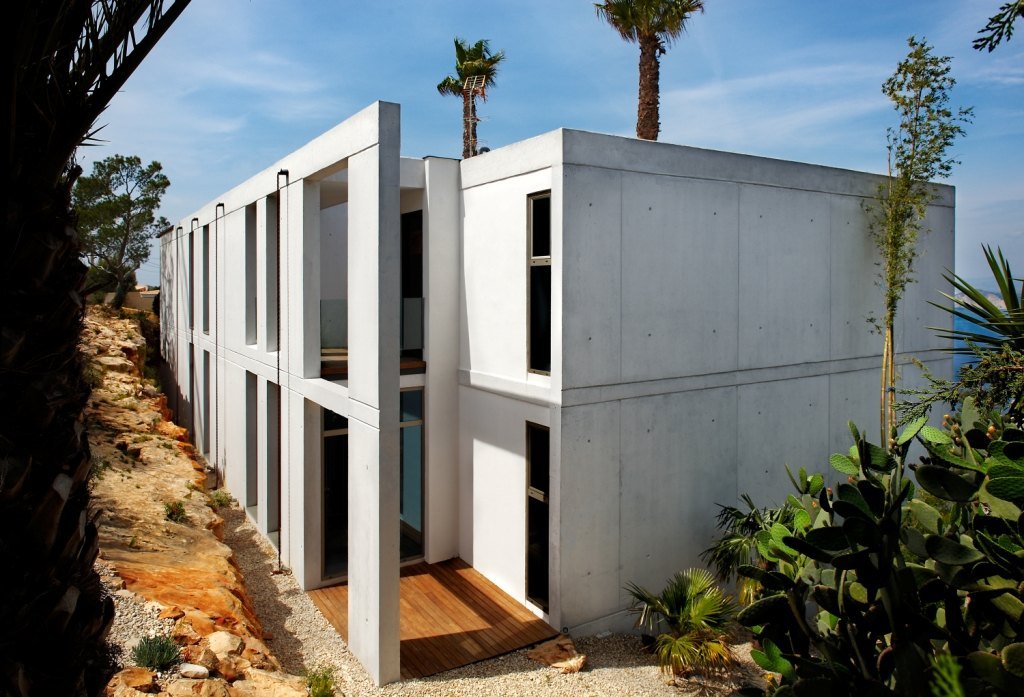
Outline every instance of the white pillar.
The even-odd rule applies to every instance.
[[[400,248],[399,153],[400,134],[398,105],[378,103],[378,143],[349,158],[348,292],[349,306],[349,548],[348,571],[349,601],[349,647],[379,685],[400,679],[399,636],[399,316]]]
[[[442,158],[427,158],[425,164],[424,231],[426,261],[425,356],[427,363],[425,399],[426,469],[425,495],[426,539],[425,552],[427,562],[434,563],[454,557],[458,552],[459,503],[458,401],[459,313],[460,161]]]

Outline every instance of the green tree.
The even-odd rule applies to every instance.
[[[985,27],[978,32],[979,36],[973,41],[973,47],[977,50],[993,51],[1003,40],[1009,41],[1012,37],[1015,21],[1024,16],[1024,0],[1012,0],[1002,5],[996,14],[990,17]]]
[[[188,4],[188,0],[39,0],[11,4],[6,11],[8,145],[4,170],[5,226],[0,237],[0,304],[3,308],[0,332],[0,556],[5,570],[0,575],[0,694],[22,696],[98,694],[106,678],[93,658],[113,619],[113,604],[104,598],[93,566],[97,553],[97,533],[88,513],[89,452],[80,415],[88,395],[78,349],[83,304],[80,292],[85,270],[70,204],[72,186],[81,171],[73,162],[75,150],[89,135],[104,108]]]
[[[598,16],[617,30],[624,41],[638,44],[640,49],[637,122],[636,131],[638,139],[657,140],[660,129],[659,105],[660,97],[660,56],[666,52],[668,46],[683,33],[691,16],[695,13],[704,11],[704,0],[608,0],[603,3],[594,3]]]
[[[463,100],[463,158],[467,159],[478,154],[477,143],[477,124],[479,120],[476,115],[476,96],[486,99],[486,88],[494,86],[499,64],[505,59],[505,51],[491,52],[488,40],[483,39],[470,46],[464,39],[455,37],[454,44],[456,58],[455,67],[455,74],[447,76],[437,86],[438,92],[443,95],[460,96]],[[467,86],[467,82],[474,77],[482,85]]]
[[[114,285],[113,307],[120,308],[134,280],[135,271],[150,257],[150,240],[170,224],[165,218],[156,216],[162,197],[170,184],[159,162],[154,161],[144,168],[138,156],[113,155],[93,165],[92,176],[82,176],[74,186],[73,205],[78,216],[84,256],[97,277],[99,286]],[[93,289],[85,289],[86,296]]]
[[[931,55],[932,47],[912,36],[908,40],[909,51],[892,76],[885,81],[881,90],[891,101],[899,116],[899,125],[887,129],[888,177],[878,188],[877,202],[870,207],[873,218],[869,232],[881,256],[880,284],[884,294],[884,305],[880,331],[884,335],[880,399],[880,424],[883,442],[888,444],[896,425],[896,383],[894,325],[899,303],[913,277],[913,263],[917,255],[917,242],[928,206],[936,196],[929,181],[948,177],[957,161],[947,154],[954,141],[965,133],[962,125],[971,122],[971,108],[958,108],[955,112],[949,107],[950,93],[956,83],[950,75],[950,58]]]

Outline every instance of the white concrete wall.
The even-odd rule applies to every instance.
[[[874,250],[866,234],[864,203],[875,191],[877,177],[827,168],[567,131],[563,135],[563,292],[559,610],[551,620],[584,633],[631,625],[622,588],[630,580],[657,590],[674,571],[700,563],[698,555],[714,538],[715,503],[732,504],[746,491],[760,503],[780,503],[791,488],[783,465],[827,473],[829,453],[849,447],[848,418],[877,431],[876,403],[881,344],[865,320],[881,307]],[[915,354],[948,374],[951,362],[926,325],[949,325],[949,316],[924,302],[939,299],[940,269],[953,265],[952,189],[942,186],[927,218],[932,230],[916,270],[926,282],[912,285],[904,302],[898,344],[904,365]]]

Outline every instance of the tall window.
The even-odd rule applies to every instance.
[[[348,544],[348,419],[326,409],[323,412],[323,563],[323,578],[331,578],[347,575]]]
[[[541,374],[550,374],[551,362],[551,202],[550,192],[541,192],[528,196],[528,338],[528,371]]]
[[[550,480],[550,433],[548,428],[527,422],[526,440],[527,462],[527,530],[526,595],[529,600],[544,610],[548,610],[549,592],[549,502]]]
[[[244,270],[244,291],[245,311],[244,322],[245,344],[250,345],[257,344],[257,218],[256,203],[246,205],[245,211]]]
[[[206,333],[210,333],[210,229],[209,225],[202,226],[202,274],[201,278],[202,288],[202,330]]]
[[[187,308],[188,326],[190,330],[194,329],[194,299],[195,256],[194,233],[189,231],[188,236],[188,304]]]
[[[423,538],[424,522],[423,506],[424,460],[423,454],[424,434],[424,394],[422,389],[402,390],[400,397],[401,429],[400,480],[400,553],[403,561],[420,557],[424,554]]]

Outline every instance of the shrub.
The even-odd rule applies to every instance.
[[[639,614],[637,626],[653,633],[661,631],[655,641],[655,651],[663,671],[682,675],[692,670],[718,669],[731,663],[733,659],[728,645],[722,636],[735,612],[733,601],[717,585],[712,574],[704,569],[694,568],[677,573],[658,596],[632,582],[625,587],[633,599],[631,610]]]
[[[178,523],[185,523],[188,519],[185,509],[184,503],[181,501],[175,501],[173,502],[168,502],[164,504],[166,518],[171,521]]]
[[[218,489],[210,493],[209,498],[211,504],[214,509],[229,507],[234,501],[233,497],[224,489]]]
[[[158,671],[164,671],[180,663],[180,648],[168,635],[156,635],[142,638],[132,651],[132,659],[136,665]]]
[[[770,567],[742,566],[738,573],[760,581],[767,594],[738,615],[739,622],[753,629],[763,648],[751,654],[759,666],[782,676],[777,694],[892,695],[928,695],[930,685],[942,694],[950,694],[950,681],[958,679],[966,695],[1024,695],[1024,540],[1021,509],[1024,504],[1024,432],[1007,424],[998,413],[981,414],[969,398],[960,417],[947,420],[943,429],[932,427],[921,417],[892,440],[890,451],[869,443],[851,423],[854,445],[848,454],[833,454],[829,463],[847,480],[809,500],[791,526],[774,525],[767,534],[758,533],[758,550]],[[907,452],[915,438],[928,453],[919,464],[907,465]],[[943,503],[943,512],[930,505],[911,480],[911,470],[919,487]]]
[[[306,683],[309,690],[310,697],[334,697],[335,693],[335,685],[333,672],[331,668],[324,666],[310,669],[306,674]]]

